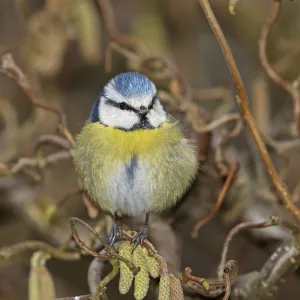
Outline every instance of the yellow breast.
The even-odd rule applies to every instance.
[[[74,156],[74,161],[85,188],[92,198],[99,203],[102,209],[110,212],[119,207],[121,213],[134,215],[144,210],[161,211],[173,205],[189,186],[197,171],[196,153],[193,146],[183,136],[177,122],[166,122],[161,127],[151,130],[126,131],[104,126],[99,123],[86,124],[77,138],[77,144]]]
[[[165,124],[158,128],[151,130],[143,130],[127,131],[105,126],[99,123],[94,123],[86,125],[79,136],[79,142],[93,145],[94,149],[97,149],[107,156],[108,153],[118,160],[127,161],[131,159],[132,155],[144,156],[165,146],[165,145],[175,143],[182,138],[180,131],[178,129],[178,124],[166,122]]]

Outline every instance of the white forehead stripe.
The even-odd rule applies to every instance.
[[[112,83],[108,84],[105,88],[104,93],[105,91],[105,97],[115,102],[119,103],[124,102],[138,110],[140,106],[144,106],[148,107],[152,101],[153,98],[156,93],[156,89],[153,83],[152,82],[153,88],[153,94],[143,94],[128,98],[119,93],[118,89],[117,91],[112,81]]]

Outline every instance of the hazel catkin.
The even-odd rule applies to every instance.
[[[171,299],[174,300],[184,300],[184,296],[181,284],[179,279],[177,278],[172,274],[170,274],[171,284]]]
[[[120,275],[119,286],[119,290],[121,294],[126,294],[129,290],[131,286],[133,281],[134,275],[132,271],[125,262],[121,261],[120,262]],[[120,255],[130,261],[133,248],[132,244],[129,242],[125,242],[120,246],[119,253]]]
[[[162,275],[160,279],[159,288],[159,293],[158,300],[171,300],[171,279],[169,275],[169,274],[165,275]]]
[[[136,274],[134,283],[135,287],[134,292],[134,296],[136,300],[141,300],[147,295],[149,287],[149,283],[150,279],[149,276],[147,263],[144,257],[142,248],[139,244],[134,250],[132,254],[132,261],[136,266],[140,268],[139,272]]]
[[[152,278],[158,278],[159,276],[159,263],[157,259],[149,254],[148,250],[146,248],[142,248],[143,254],[146,261],[149,273]]]

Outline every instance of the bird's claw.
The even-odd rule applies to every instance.
[[[133,249],[135,249],[138,245],[139,243],[142,247],[143,242],[148,238],[148,228],[145,226],[141,232],[137,233],[133,239],[132,239],[131,243],[133,243]]]
[[[110,230],[109,238],[108,238],[107,242],[109,246],[114,246],[112,245],[116,242],[117,238],[118,240],[122,240],[123,236],[123,232],[121,226],[120,226],[115,222],[114,221]]]

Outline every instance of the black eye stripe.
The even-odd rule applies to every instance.
[[[106,103],[114,107],[117,107],[121,109],[122,110],[132,111],[136,113],[140,112],[139,111],[131,106],[124,102],[119,103],[107,98],[104,99],[106,99]],[[148,110],[152,109],[156,100],[158,99],[157,95],[155,95],[152,99],[152,100],[149,106],[148,105]]]
[[[125,110],[137,112],[138,111],[126,103],[124,102],[122,102],[117,104],[119,104],[119,107],[121,110]]]
[[[106,103],[114,107],[120,108],[122,110],[132,111],[137,113],[139,111],[134,108],[130,106],[124,102],[119,103],[107,98],[106,99]]]
[[[115,107],[119,107],[119,105],[116,101],[115,103],[114,101],[107,98],[105,98],[106,101],[105,102],[111,106]]]

